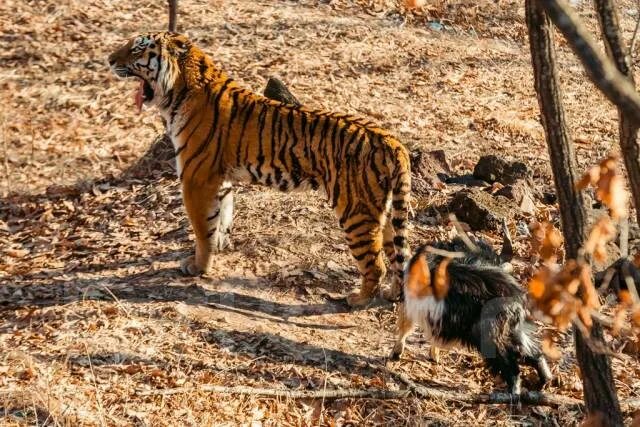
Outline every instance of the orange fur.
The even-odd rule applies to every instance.
[[[407,276],[406,291],[409,296],[416,299],[421,299],[431,295],[433,295],[433,289],[431,285],[431,277],[429,267],[424,254],[421,254],[410,266]]]

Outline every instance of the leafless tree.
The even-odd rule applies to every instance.
[[[620,117],[620,141],[636,204],[640,206],[640,182],[634,182],[634,173],[640,173],[636,139],[640,113],[640,98],[634,88],[628,59],[619,34],[613,0],[594,0],[609,55],[615,60],[615,64],[596,49],[594,43],[569,6],[561,0],[526,0],[526,11],[535,84],[559,202],[567,258],[577,259],[585,239],[587,209],[580,193],[574,185],[577,181],[576,158],[566,123],[556,65],[553,32],[550,20],[559,28],[583,63],[591,79],[618,108]],[[578,329],[574,330],[577,360],[583,377],[585,405],[590,414],[599,414],[602,423],[613,426],[623,425],[623,420],[613,379],[610,361],[606,355],[594,351],[588,343],[603,343],[602,327],[595,322],[587,338]]]
[[[178,0],[168,0],[169,12],[169,19],[168,30],[172,32],[176,32],[177,30],[177,6]]]

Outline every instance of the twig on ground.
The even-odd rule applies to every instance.
[[[522,393],[518,396],[509,393],[501,392],[497,392],[486,394],[474,394],[441,390],[417,384],[406,375],[402,373],[394,373],[395,376],[403,382],[420,397],[433,399],[433,398],[472,404],[522,404],[536,406],[546,406],[557,407],[562,406],[578,408],[583,406],[583,402],[579,400],[568,397],[540,392],[528,392]]]
[[[278,389],[258,388],[239,386],[231,386],[203,385],[198,387],[187,387],[141,391],[136,392],[138,396],[163,396],[194,392],[194,391],[227,394],[236,394],[251,395],[267,397],[276,397],[294,399],[332,399],[355,398],[386,399],[398,399],[407,397],[411,394],[411,390],[403,390],[397,391],[381,389],[342,389],[332,390],[328,389],[318,390],[296,390]]]
[[[324,359],[324,369],[325,373],[323,383],[323,394],[326,394],[327,390],[327,381],[330,375],[328,371],[328,365],[326,353],[324,346],[322,348]],[[323,423],[323,415],[325,408],[325,397],[322,397],[321,403],[320,416],[318,421],[320,425],[321,424]]]
[[[9,196],[10,174],[10,170],[8,158],[8,146],[6,137],[5,132],[5,120],[3,114],[0,117],[0,139],[2,140],[4,163],[3,161],[4,169],[4,175],[5,192],[4,196]]]
[[[208,392],[224,394],[239,394],[269,397],[277,397],[293,399],[335,399],[356,398],[388,400],[393,399],[402,399],[414,394],[420,397],[476,404],[512,404],[517,403],[529,405],[558,407],[562,406],[579,408],[583,405],[581,401],[568,397],[537,392],[527,392],[517,396],[507,393],[473,394],[442,390],[417,384],[403,374],[392,373],[410,388],[405,390],[370,389],[302,390],[270,389],[238,386],[233,387],[210,385],[203,385],[199,387],[177,388],[142,391],[137,392],[137,396],[163,396],[194,392]]]
[[[116,296],[109,288],[102,284],[100,284],[101,287],[110,294],[117,306],[125,313],[128,318],[131,318],[130,312],[124,306],[121,302]]]

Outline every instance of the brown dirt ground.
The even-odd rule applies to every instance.
[[[392,373],[401,371],[420,383],[459,391],[486,392],[503,385],[486,373],[475,353],[458,349],[445,352],[439,365],[427,360],[424,340],[414,334],[403,361],[385,364],[394,334],[392,305],[383,304],[351,312],[337,298],[352,289],[358,277],[332,213],[315,193],[283,194],[248,186],[239,186],[233,248],[217,256],[213,274],[198,279],[180,276],[177,263],[193,248],[171,166],[134,179],[122,175],[160,134],[163,126],[153,110],[136,117],[131,99],[132,83],[115,79],[104,64],[107,54],[121,40],[137,32],[164,28],[167,12],[154,1],[5,0],[0,3],[0,153],[0,424],[59,425],[296,425],[391,424],[488,425],[577,424],[584,414],[564,409],[469,405],[413,398],[400,401],[359,400],[303,401],[187,392],[171,396],[139,397],[138,390],[211,384],[301,389],[403,387]],[[468,173],[481,153],[498,153],[529,164],[539,188],[548,188],[551,181],[531,76],[521,1],[433,1],[422,15],[407,13],[393,1],[223,1],[181,0],[180,26],[232,74],[254,90],[261,90],[270,75],[279,75],[305,104],[371,116],[415,148],[444,149],[454,170]],[[560,56],[567,109],[582,166],[590,165],[616,147],[616,112],[586,80],[580,66],[564,47]],[[633,351],[619,351],[613,365],[621,398],[638,398],[640,371]],[[563,339],[565,357],[552,364],[559,381],[548,391],[578,398],[582,395],[568,336]],[[412,245],[452,233],[448,221],[430,217],[431,226],[417,219],[412,226]],[[524,278],[529,272],[525,237],[516,235],[517,270]],[[621,1],[623,26],[629,38],[638,10],[632,1]],[[420,206],[442,203],[452,191],[446,187],[421,196]],[[537,204],[541,216],[558,217],[553,207]],[[636,347],[624,340],[614,339],[616,351]],[[440,18],[447,26],[439,32],[426,24]],[[580,12],[595,29],[592,13],[584,5]]]

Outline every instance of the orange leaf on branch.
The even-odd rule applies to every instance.
[[[548,222],[543,222],[541,223],[535,222],[530,227],[532,234],[532,252],[538,254],[546,262],[556,262],[563,240],[560,231]]]
[[[537,310],[543,314],[553,324],[561,330],[566,329],[577,315],[588,328],[592,325],[590,311],[600,306],[598,296],[591,280],[591,270],[589,265],[583,262],[571,260],[561,267],[557,265],[543,265],[530,280],[528,287],[530,296]]]
[[[587,253],[592,254],[597,261],[602,262],[607,260],[606,244],[616,236],[616,229],[614,225],[608,217],[605,216],[600,218],[596,224],[593,227],[590,233],[587,241],[584,245],[584,248]]]
[[[600,178],[600,166],[594,166],[588,170],[577,184],[576,187],[580,190],[584,189],[590,185],[596,186]]]
[[[622,178],[617,172],[617,163],[619,159],[617,155],[611,155],[603,160],[596,166],[589,169],[577,184],[577,189],[583,189],[590,185],[596,189],[596,197],[607,206],[613,219],[618,220],[627,217],[627,207],[628,195]]]

